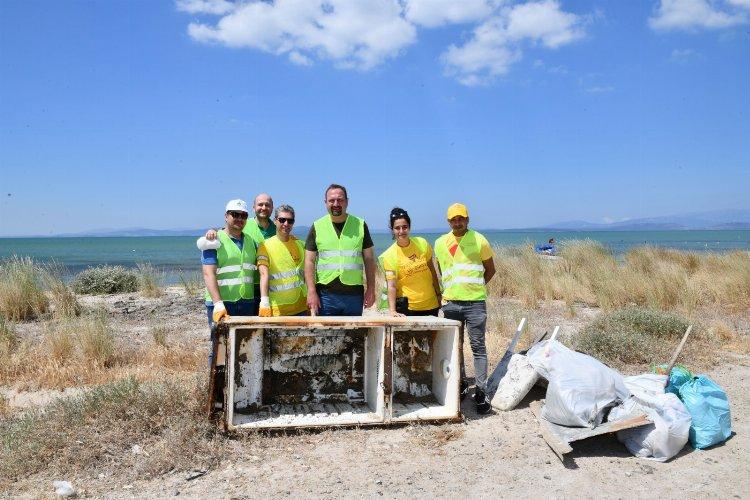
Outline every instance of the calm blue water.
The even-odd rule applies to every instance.
[[[87,267],[106,264],[133,267],[139,262],[148,262],[166,271],[169,282],[176,282],[180,271],[191,275],[200,271],[200,254],[195,245],[196,237],[99,237],[95,238],[0,238],[0,259],[16,254],[30,257],[44,262],[55,261],[66,266],[71,275]],[[635,246],[647,244],[689,251],[713,251],[750,250],[750,230],[726,231],[656,231],[622,232],[484,232],[490,243],[501,245],[519,245],[527,242],[540,243],[553,236],[559,243],[567,240],[588,239],[599,241],[618,255]],[[377,254],[381,252],[392,243],[388,234],[373,234]],[[432,242],[440,234],[414,232]]]

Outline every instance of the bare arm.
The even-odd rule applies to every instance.
[[[206,287],[211,298],[213,303],[219,302],[222,300],[220,296],[216,274],[217,266],[213,265],[204,264],[202,267],[202,272],[204,280]]]
[[[440,304],[442,296],[440,282],[434,263],[432,259],[427,262],[429,270],[432,276],[432,280],[433,288],[438,299],[438,304]]]
[[[374,247],[363,249],[363,255],[365,271],[365,277],[367,286],[365,291],[364,304],[364,308],[369,308],[375,303],[375,287],[376,289],[375,281],[376,263],[374,253]]]
[[[316,285],[315,266],[317,258],[317,252],[315,251],[305,250],[304,265],[304,270],[305,280],[307,287],[307,304],[313,316],[317,315],[320,304],[315,285]]]
[[[269,273],[268,266],[264,263],[259,262],[258,267],[260,278],[260,289],[261,297],[269,297]]]
[[[388,279],[387,282],[387,294],[389,310],[392,316],[404,316],[404,314],[398,313],[396,310],[396,302],[397,294],[396,279]]]
[[[488,259],[483,261],[484,271],[484,278],[485,284],[489,282],[495,274],[496,272],[494,261],[492,257]]]

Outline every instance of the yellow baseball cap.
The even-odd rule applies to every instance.
[[[459,203],[455,203],[448,207],[447,214],[447,219],[450,220],[455,217],[460,216],[468,218],[468,211],[465,205]]]

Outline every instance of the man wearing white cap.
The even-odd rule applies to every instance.
[[[248,218],[248,206],[243,200],[236,199],[228,202],[225,209],[225,228],[217,232],[217,238],[211,242],[204,237],[198,238],[197,245],[202,252],[203,276],[206,287],[205,300],[209,325],[231,315],[238,315],[242,316],[257,315],[257,303],[254,299],[254,272],[256,268],[256,243],[251,237],[242,233]]]
[[[478,232],[468,229],[469,218],[466,206],[456,202],[448,208],[447,219],[452,231],[435,240],[434,250],[441,272],[444,304],[442,308],[445,318],[461,321],[468,333],[473,355],[476,387],[474,392],[477,413],[487,413],[491,409],[486,394],[487,368],[487,354],[485,340],[486,318],[486,284],[495,274],[493,251],[485,237]],[[468,384],[465,379],[465,369],[462,357],[461,370],[461,394],[462,398],[468,393]]]

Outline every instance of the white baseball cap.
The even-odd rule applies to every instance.
[[[240,199],[235,199],[229,201],[226,206],[225,212],[234,211],[239,211],[243,212],[248,213],[247,205],[245,201]]]

